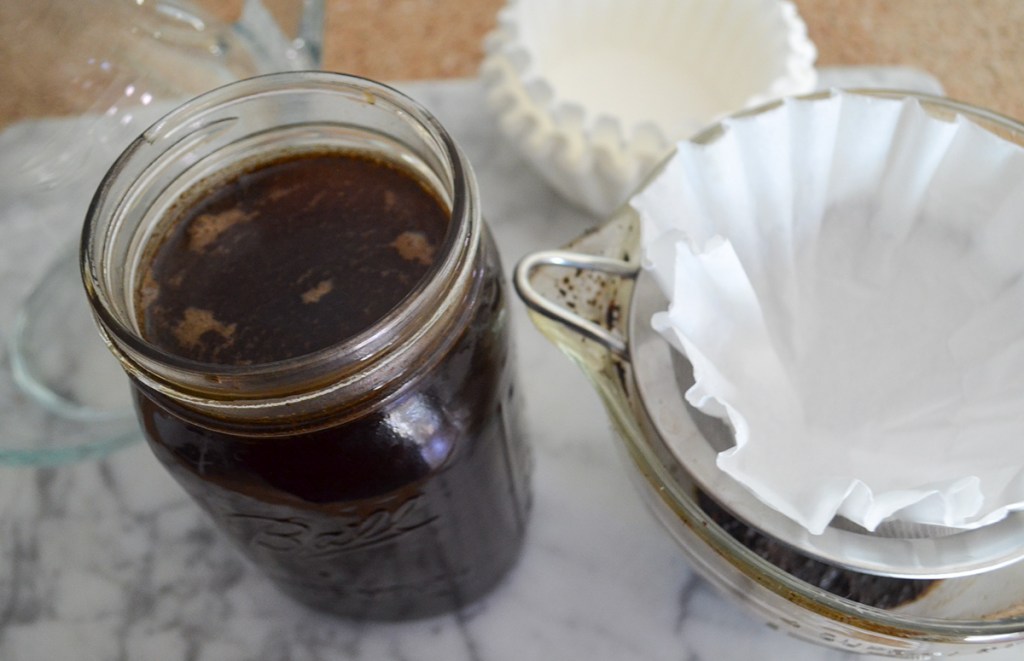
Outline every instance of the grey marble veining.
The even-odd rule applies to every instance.
[[[373,660],[517,661],[523,659],[678,661],[773,659],[836,661],[853,657],[804,643],[762,625],[694,575],[676,547],[647,512],[628,481],[615,446],[617,441],[596,395],[579,372],[529,324],[521,303],[513,301],[513,315],[529,431],[535,452],[534,505],[524,552],[518,566],[494,593],[457,614],[402,624],[359,623],[317,614],[280,595],[232,549],[139,442],[104,459],[48,469],[0,468],[0,659],[7,661],[46,660],[276,661]],[[595,222],[561,202],[501,141],[483,107],[481,89],[470,81],[411,86],[411,92],[438,115],[468,153],[479,178],[484,207],[508,268],[526,251],[562,245]],[[1019,653],[987,654],[986,659],[1019,659]]]

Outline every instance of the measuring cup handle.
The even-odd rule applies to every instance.
[[[627,347],[625,341],[601,326],[570,311],[552,301],[537,291],[530,282],[530,278],[534,271],[546,266],[566,267],[598,272],[624,278],[635,278],[638,269],[637,265],[613,258],[565,251],[553,250],[531,253],[520,260],[516,267],[514,277],[514,285],[520,297],[531,310],[559,323],[587,338],[600,344],[612,352],[622,357],[627,357]]]

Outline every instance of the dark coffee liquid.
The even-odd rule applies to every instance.
[[[918,599],[936,584],[935,580],[919,579],[904,579],[864,574],[848,570],[807,557],[768,537],[740,521],[702,492],[697,492],[699,506],[726,532],[749,549],[782,570],[801,580],[841,597],[869,606],[882,609],[892,609]]]
[[[301,419],[286,433],[227,433],[159,394],[136,384],[136,403],[147,438],[157,456],[239,547],[286,592],[313,606],[360,618],[403,618],[430,614],[462,606],[491,588],[515,561],[521,543],[527,506],[529,460],[519,429],[504,316],[505,294],[496,250],[485,234],[476,284],[464,303],[465,321],[446,353],[424,356],[425,364],[396,396],[341,412],[335,426],[304,427]],[[263,363],[315,351],[366,329],[405,297],[428,270],[448,225],[447,212],[416,178],[401,170],[355,154],[336,153],[287,157],[252,170],[190,201],[157,245],[138,296],[146,338],[170,351],[201,362],[237,364]]]
[[[259,364],[298,356],[338,343],[369,327],[396,306],[426,274],[442,242],[448,223],[448,211],[417,179],[389,164],[360,155],[331,152],[299,155],[273,162],[240,175],[202,196],[183,211],[153,257],[139,296],[143,336],[168,351],[202,362],[220,364]]]

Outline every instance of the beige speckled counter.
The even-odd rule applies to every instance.
[[[950,96],[1024,120],[1024,1],[1012,0],[795,0],[819,52],[819,63],[824,66],[843,65],[901,64],[928,71],[940,79]],[[386,80],[458,77],[473,76],[481,56],[481,39],[492,26],[502,0],[327,0],[324,67]]]
[[[952,97],[1024,120],[1024,0],[795,0],[819,51],[819,63],[824,66],[841,65],[901,64],[925,70],[938,77]],[[325,20],[324,67],[388,81],[473,77],[482,55],[482,38],[492,27],[503,0],[326,0]],[[1,44],[0,86],[10,90],[20,75],[47,76],[50,69],[27,64],[12,48]],[[0,127],[16,117],[46,114],[52,100],[40,99],[33,108],[30,102],[0,97]],[[243,0],[195,0],[220,18],[237,17]],[[301,0],[263,0],[276,15],[293,20]],[[37,5],[1,3],[0,24],[14,25],[22,8]]]

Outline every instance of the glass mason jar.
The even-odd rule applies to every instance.
[[[127,149],[105,177],[90,208],[83,235],[81,266],[87,293],[103,337],[130,377],[139,421],[155,455],[247,557],[288,594],[315,607],[352,617],[397,619],[427,615],[462,606],[492,588],[513,564],[522,542],[528,505],[529,453],[519,426],[503,277],[495,245],[481,217],[476,183],[468,161],[440,124],[418,104],[386,86],[355,77],[313,72],[268,75],[225,86],[189,102],[151,127]],[[433,194],[450,217],[428,270],[389,312],[352,335],[300,355],[249,364],[218,364],[181,355],[147,338],[142,321],[147,260],[165,242],[196,190],[214,190],[246,169],[279,156],[326,151],[364,156],[402,169]],[[253,261],[253,287],[268,287],[258,261]]]

